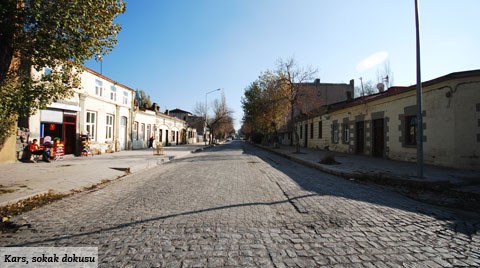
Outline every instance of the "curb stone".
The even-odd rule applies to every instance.
[[[323,164],[297,158],[291,155],[280,152],[270,148],[251,143],[250,144],[256,147],[275,154],[297,163],[317,170],[349,180],[354,180],[373,183],[384,186],[403,187],[408,188],[408,190],[416,192],[429,191],[443,195],[444,198],[453,198],[458,199],[452,204],[446,204],[443,202],[436,200],[421,200],[425,202],[433,202],[438,205],[470,210],[480,210],[480,194],[458,191],[453,188],[454,185],[448,181],[429,182],[425,181],[417,181],[409,180],[397,175],[393,175],[382,173],[369,174],[365,172],[353,172],[334,170]],[[414,195],[410,194],[406,194],[413,199],[419,199]]]

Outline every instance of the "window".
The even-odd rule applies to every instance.
[[[95,95],[100,96],[102,96],[103,92],[102,93],[103,89],[103,82],[100,80],[95,80]]]
[[[338,143],[339,141],[338,125],[337,124],[333,124],[332,126],[333,138],[333,143]]]
[[[142,123],[140,126],[139,134],[138,137],[139,135],[139,140],[143,140],[141,141],[145,140],[145,124]]]
[[[134,123],[133,130],[133,139],[137,140],[139,139],[138,136],[138,131],[139,123],[135,121]]]
[[[313,123],[311,123],[310,126],[310,138],[313,138],[314,136]]]
[[[171,133],[172,135],[172,139],[171,137],[172,142],[175,142],[175,131],[172,131]]]
[[[303,125],[300,125],[300,133],[299,136],[301,140],[303,137],[302,132],[303,134]]]
[[[109,114],[107,114],[106,119],[106,140],[112,140],[113,138],[113,122],[114,116]]]
[[[126,105],[128,105],[128,93],[129,92],[125,91],[123,93],[123,101],[122,103]]]
[[[323,133],[322,126],[322,121],[319,121],[318,126],[318,138],[321,139],[322,137],[322,131]]]
[[[416,142],[417,124],[417,120],[416,116],[406,116],[405,119],[405,145],[415,146],[417,144]]]
[[[343,141],[344,143],[348,143],[349,141],[349,125],[346,123],[344,123],[343,126],[344,130]]]
[[[91,135],[91,139],[94,140],[96,139],[96,112],[91,112],[87,111],[86,116],[86,131]]]
[[[117,95],[116,87],[113,84],[111,87],[110,98],[111,100],[116,101]]]

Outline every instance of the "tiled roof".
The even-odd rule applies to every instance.
[[[416,85],[407,86],[397,86],[391,87],[386,91],[366,96],[362,96],[354,99],[332,104],[319,110],[318,113],[320,114],[333,111],[338,110],[345,108],[351,107],[369,102],[402,93],[416,90]],[[465,71],[451,73],[428,81],[422,82],[422,88],[450,80],[455,79],[474,76],[480,76],[480,69],[475,70]]]

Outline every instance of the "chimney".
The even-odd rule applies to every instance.
[[[346,91],[347,99],[347,101],[349,101],[353,99],[352,92],[353,91]]]
[[[313,83],[316,84],[320,84],[320,79],[318,78],[316,78]]]

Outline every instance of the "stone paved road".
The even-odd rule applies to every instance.
[[[125,177],[99,190],[78,194],[14,218],[16,225],[29,224],[14,233],[0,234],[0,246],[97,246],[100,254],[100,267],[373,267],[465,267],[480,266],[480,218],[420,203],[384,189],[345,180],[306,168],[241,142],[232,143],[165,164],[153,170],[149,170]]]

